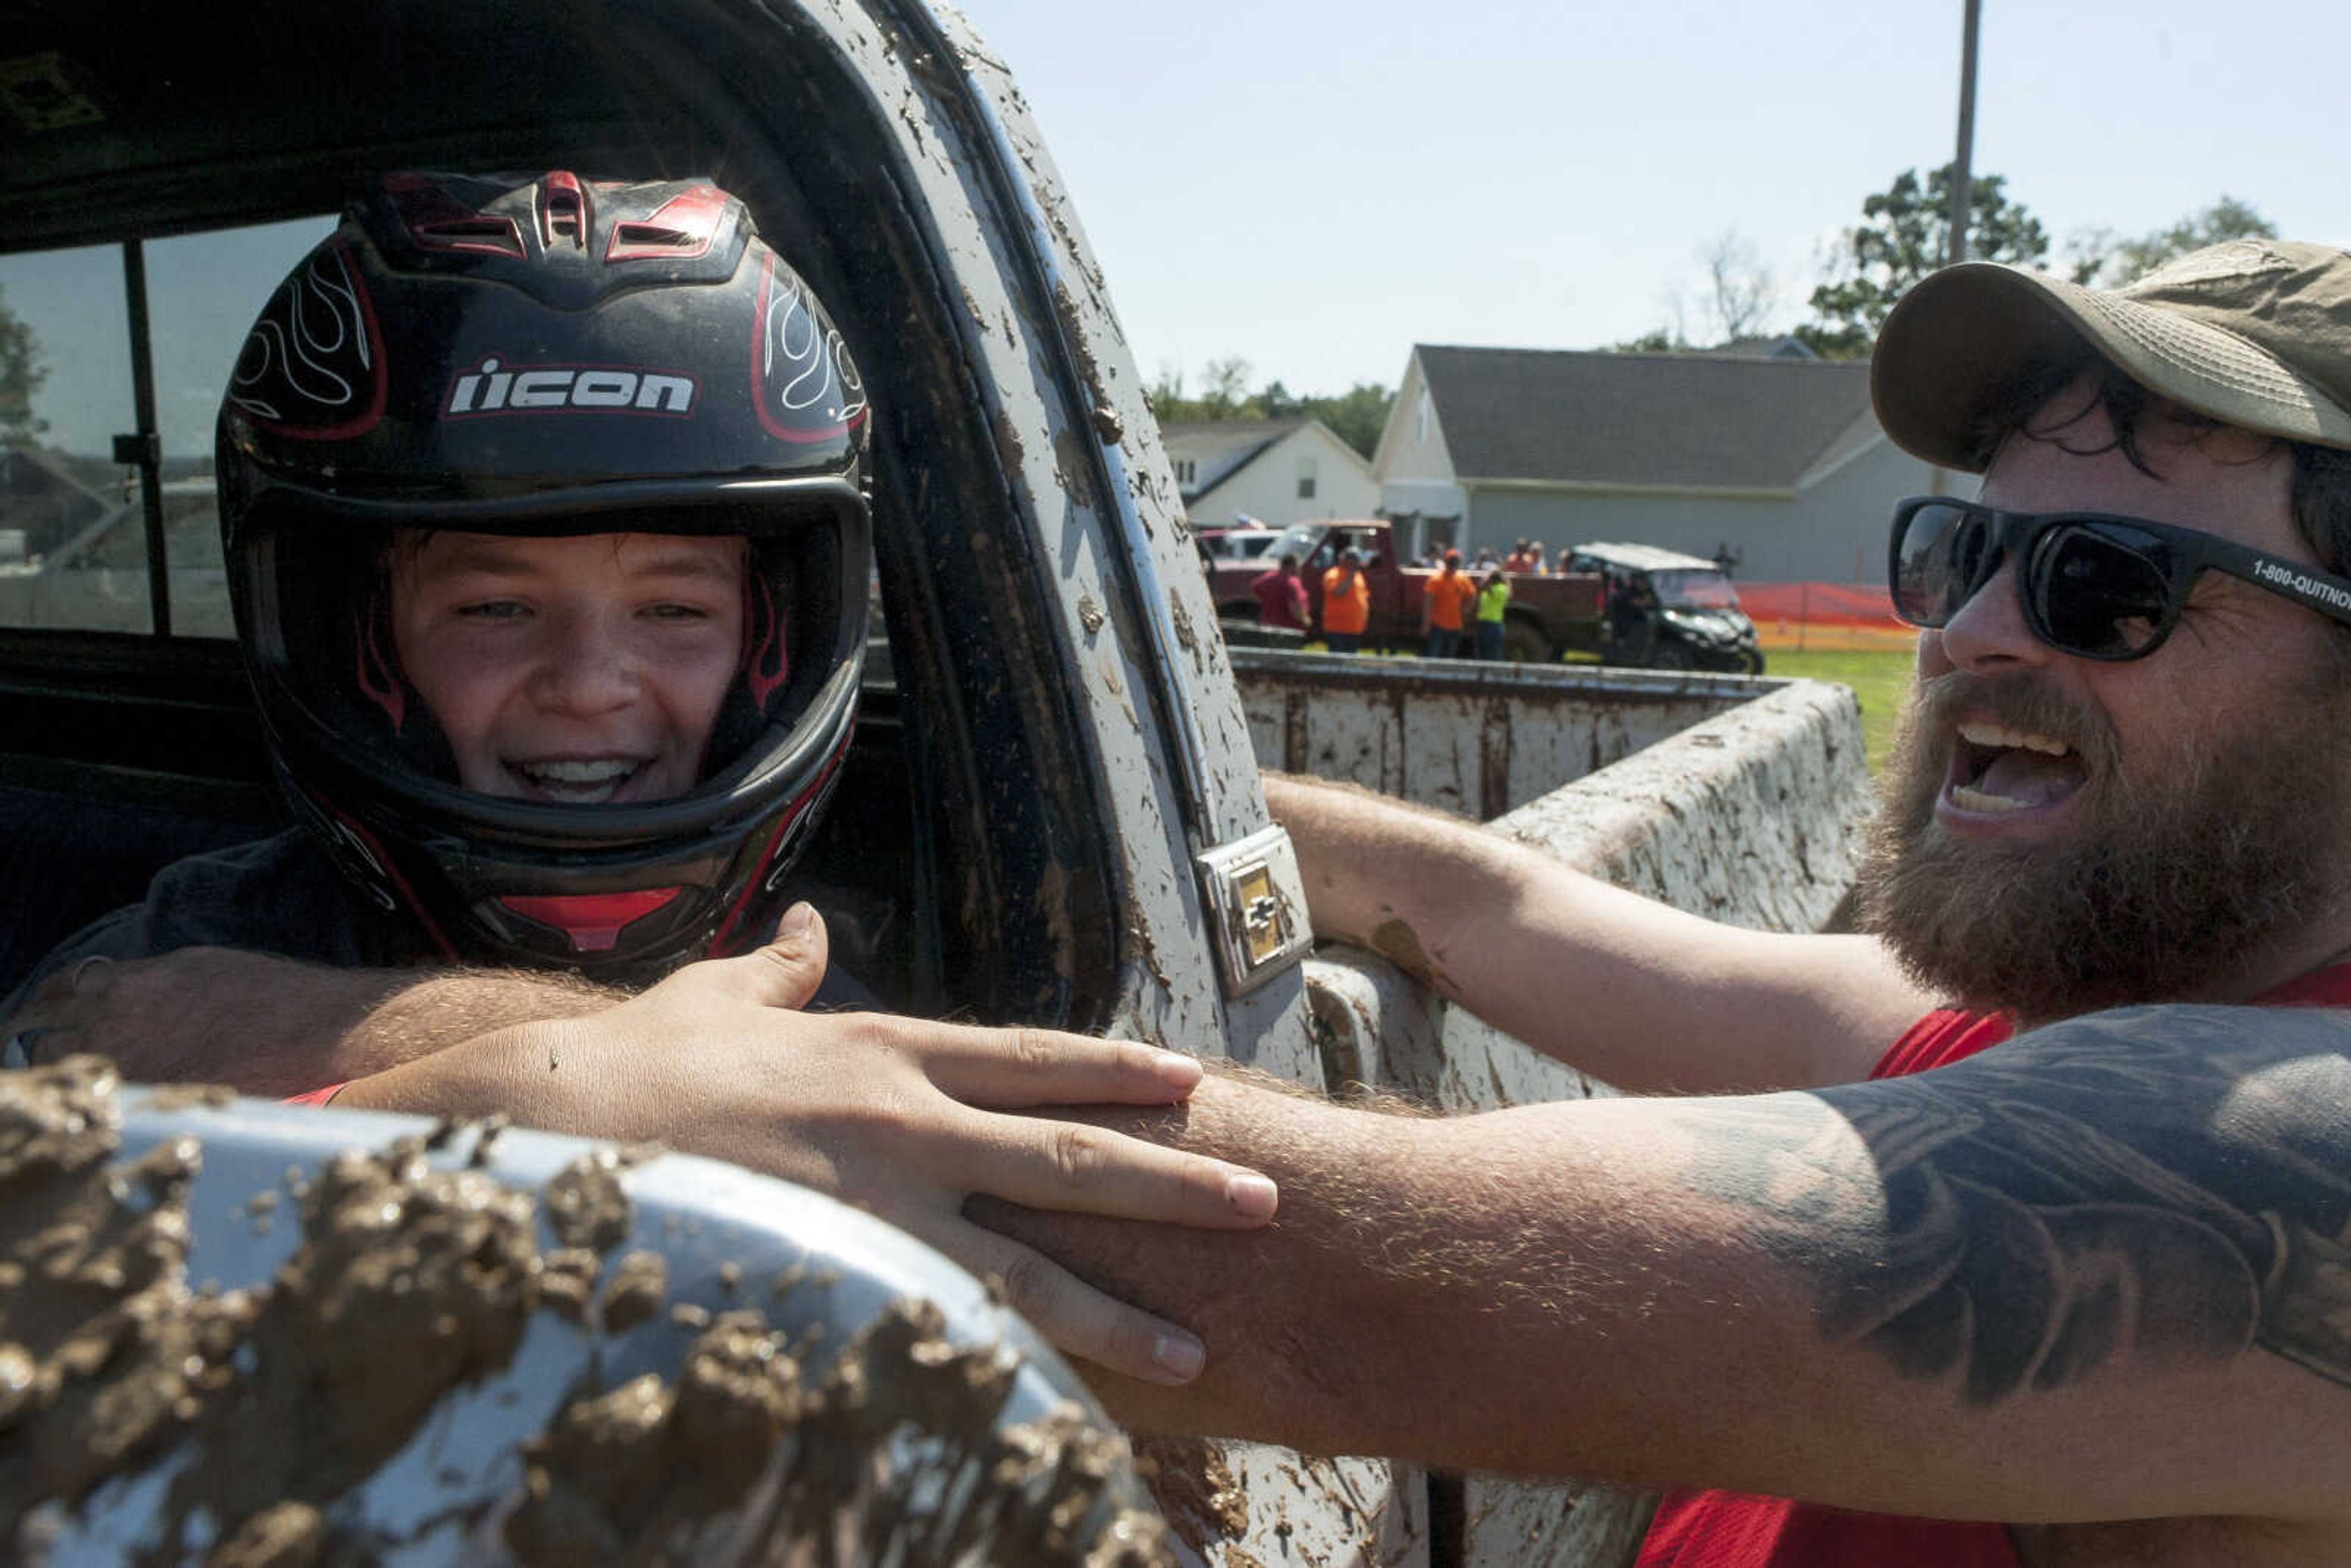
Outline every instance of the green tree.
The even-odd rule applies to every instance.
[[[1292,394],[1280,380],[1270,381],[1253,392],[1248,389],[1249,361],[1236,356],[1211,361],[1205,370],[1206,391],[1197,397],[1186,395],[1185,375],[1180,368],[1164,366],[1148,390],[1152,406],[1162,425],[1227,420],[1318,419],[1367,459],[1372,457],[1394,402],[1394,390],[1374,382],[1357,382],[1343,394]]]
[[[6,308],[5,295],[0,295],[0,442],[34,439],[47,431],[48,423],[34,416],[32,399],[50,373],[40,361],[40,344],[31,327]]]
[[[1677,330],[1661,325],[1635,338],[1607,346],[1604,351],[1628,353],[1684,353],[1695,351],[1695,347]]]
[[[1721,342],[1729,343],[1765,334],[1778,306],[1777,281],[1754,244],[1734,229],[1726,229],[1699,250],[1698,259],[1705,271],[1706,309]]]
[[[1319,420],[1367,460],[1372,459],[1395,402],[1395,390],[1374,382],[1357,382],[1345,392],[1333,396],[1314,396],[1301,400],[1300,411]]]
[[[1247,359],[1232,356],[1209,361],[1205,370],[1205,388],[1202,400],[1210,419],[1238,419],[1262,416],[1261,409],[1252,409],[1248,385],[1251,367]]]
[[[1766,334],[1779,308],[1777,281],[1754,244],[1734,229],[1726,229],[1694,253],[1703,274],[1698,312],[1711,343],[1720,346]],[[1668,320],[1636,338],[1608,346],[1604,351],[1633,353],[1684,353],[1707,351],[1699,343],[1693,342],[1685,325],[1687,289],[1678,284],[1667,292]]]
[[[1146,388],[1146,397],[1155,413],[1164,421],[1177,417],[1173,412],[1187,403],[1184,371],[1180,366],[1163,363],[1157,375]]]
[[[2109,228],[2093,228],[2074,235],[2066,245],[2072,280],[2089,287],[2119,287],[2189,252],[2228,240],[2251,237],[2277,238],[2276,225],[2248,204],[2224,193],[2208,207],[2164,227],[2133,238],[2117,237]]]
[[[1862,224],[1844,232],[1828,276],[1809,298],[1817,320],[1796,328],[1795,336],[1825,359],[1851,359],[1867,354],[1894,303],[1917,280],[1944,264],[1948,250],[1952,167],[1948,164],[1921,180],[1916,169],[1898,174],[1887,190],[1865,199]],[[2027,264],[2038,263],[2048,252],[2048,239],[2038,219],[2006,195],[2002,175],[1981,175],[1971,179],[1968,232],[1970,258]]]
[[[1259,417],[1244,399],[1238,401],[1231,387],[1215,387],[1199,397],[1187,394],[1186,375],[1180,368],[1165,367],[1147,392],[1155,413],[1163,423],[1199,423],[1215,420]]]

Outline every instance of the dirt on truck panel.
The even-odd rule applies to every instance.
[[[544,1428],[520,1445],[522,1484],[457,1521],[431,1518],[432,1543],[521,1564],[825,1562],[993,1562],[1140,1566],[1169,1562],[1164,1522],[1146,1511],[1113,1505],[1131,1466],[1125,1441],[1070,1404],[1018,1426],[1002,1421],[1020,1362],[1002,1347],[951,1343],[935,1304],[899,1299],[837,1348],[788,1341],[756,1299],[716,1313],[683,1301],[659,1321],[660,1270],[638,1252],[612,1260],[634,1218],[619,1176],[653,1155],[596,1150],[546,1184],[553,1249],[538,1244],[538,1198],[481,1170],[428,1163],[457,1129],[412,1134],[287,1175],[299,1243],[266,1281],[231,1290],[206,1283],[191,1197],[205,1157],[200,1137],[178,1136],[122,1159],[120,1082],[109,1062],[78,1057],[0,1078],[0,1548],[6,1560],[292,1565],[364,1563],[407,1545],[355,1502],[362,1487],[433,1423],[447,1396],[508,1373],[538,1320],[579,1321],[610,1258],[601,1333],[618,1336],[616,1295],[661,1333],[692,1333],[674,1372],[570,1387]],[[268,1190],[239,1206],[245,1224],[273,1224],[281,1195]],[[820,1284],[795,1272],[776,1281],[768,1301]]]

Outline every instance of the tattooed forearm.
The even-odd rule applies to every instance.
[[[1914,1377],[1958,1377],[1977,1405],[2073,1383],[2122,1355],[2146,1362],[2218,1360],[2256,1346],[2351,1385],[2351,1017],[2309,1010],[2169,1007],[2135,1009],[2065,1022],[1938,1072],[1806,1094],[1688,1106],[1699,1184],[1752,1217],[1754,1233],[1793,1262],[1822,1272],[1823,1330],[1839,1341],[1873,1346]]]

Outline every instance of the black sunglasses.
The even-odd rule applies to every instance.
[[[2004,559],[2014,558],[2023,616],[2036,637],[2058,652],[2094,660],[2126,661],[2154,653],[2176,626],[2199,571],[2222,571],[2351,626],[2351,581],[2202,531],[2124,516],[2085,512],[2015,513],[1945,497],[1913,497],[1896,504],[1890,541],[1889,580],[1896,612],[1903,621],[1922,628],[1941,629],[1991,580]]]

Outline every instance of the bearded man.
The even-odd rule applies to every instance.
[[[1299,845],[1318,933],[1418,959],[1439,991],[1532,1044],[1644,1097],[1535,1106],[1454,1119],[1383,1116],[1213,1079],[1184,1108],[1118,1124],[1255,1166],[1280,1184],[1281,1223],[1250,1234],[1177,1233],[989,1205],[984,1217],[1108,1289],[1202,1332],[1207,1369],[1183,1390],[1113,1383],[1112,1402],[1136,1423],[1525,1474],[1577,1474],[1668,1488],[1643,1565],[2351,1563],[2351,1030],[2335,1009],[2351,1003],[2351,258],[2326,246],[2241,242],[2199,252],[2116,294],[1983,263],[1936,274],[1905,298],[1880,339],[1873,392],[1891,437],[1932,463],[1984,474],[1979,498],[1914,497],[1895,507],[1890,587],[1918,636],[1917,691],[1866,867],[1867,936],[1780,936],[1729,929],[1602,885],[1481,829],[1328,786],[1270,780],[1272,806]]]

